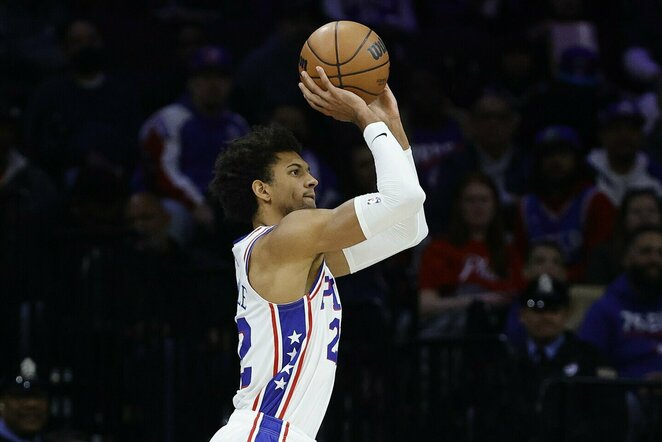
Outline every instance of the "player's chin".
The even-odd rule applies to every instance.
[[[304,199],[302,208],[307,209],[315,209],[316,207],[316,202],[314,198],[310,198],[306,197]]]

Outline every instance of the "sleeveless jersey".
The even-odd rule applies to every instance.
[[[263,299],[252,287],[248,279],[248,268],[251,251],[257,239],[269,233],[275,226],[262,226],[236,242],[233,248],[238,289],[237,312],[235,319],[239,334],[238,350],[241,370],[240,387],[233,399],[236,410],[251,410],[289,422],[314,439],[320,426],[329,402],[334,382],[341,323],[341,306],[333,276],[324,261],[311,290],[300,299],[289,304],[274,304]]]
[[[560,214],[555,214],[548,210],[537,195],[532,194],[525,196],[522,200],[522,211],[524,224],[530,241],[552,240],[558,243],[562,251],[566,263],[572,265],[581,260],[584,243],[583,234],[586,218],[586,212],[597,191],[594,187],[589,187],[576,196]]]

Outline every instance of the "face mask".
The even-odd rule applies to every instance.
[[[76,72],[82,74],[93,74],[101,70],[105,61],[104,53],[102,48],[90,46],[91,47],[85,47],[75,52],[71,57],[71,65]]]

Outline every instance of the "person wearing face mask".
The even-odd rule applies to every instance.
[[[138,153],[135,137],[139,127],[141,112],[139,98],[133,82],[111,71],[103,37],[96,24],[86,19],[75,18],[65,26],[61,38],[61,48],[67,63],[67,70],[47,79],[35,89],[30,98],[26,112],[25,131],[26,143],[37,163],[56,180],[61,187],[68,187],[75,179],[78,170],[85,165],[101,165],[128,180]]]

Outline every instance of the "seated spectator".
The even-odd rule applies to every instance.
[[[514,139],[519,125],[519,116],[514,110],[508,98],[498,93],[486,91],[476,101],[471,112],[468,127],[468,138],[471,142],[465,146],[459,146],[443,157],[438,169],[438,177],[435,185],[431,188],[427,204],[427,213],[431,221],[430,225],[443,228],[449,220],[443,218],[449,213],[453,193],[461,181],[468,173],[480,171],[490,177],[496,184],[499,190],[499,196],[504,212],[504,220],[511,220],[519,197],[525,193],[530,166],[528,155],[515,145]]]
[[[48,422],[49,416],[49,398],[46,385],[46,380],[39,376],[36,364],[31,358],[26,358],[21,361],[20,365],[6,375],[2,381],[0,392],[0,441],[7,442],[42,442],[43,432]]]
[[[96,25],[88,20],[74,19],[65,30],[62,44],[69,68],[68,73],[48,79],[36,89],[32,95],[26,113],[26,143],[36,162],[60,184],[69,187],[74,180],[78,169],[87,164],[104,164],[127,180],[134,167],[138,152],[135,137],[141,119],[139,99],[133,83],[108,70],[106,66],[108,61],[102,36]]]
[[[245,134],[249,128],[242,117],[228,109],[227,100],[232,87],[232,66],[229,53],[221,47],[208,46],[196,50],[189,66],[188,92],[177,102],[163,108],[149,118],[140,131],[140,138],[144,159],[143,168],[145,187],[159,196],[176,201],[190,211],[197,223],[211,229],[215,222],[214,213],[206,199],[207,187],[212,178],[212,167],[219,151],[230,141]]]
[[[624,273],[608,286],[604,294],[587,311],[579,330],[579,336],[599,348],[621,377],[645,379],[662,377],[662,336],[659,331],[662,320],[662,228],[645,226],[631,233],[626,240],[623,255]]]
[[[635,230],[643,226],[662,225],[662,203],[656,193],[650,189],[629,190],[623,200],[616,218],[613,235],[607,240],[595,247],[589,258],[586,274],[584,278],[585,282],[591,284],[608,285],[623,272],[621,259],[622,259],[625,238]]]
[[[597,141],[595,138],[597,130],[595,116],[598,112],[602,95],[599,67],[600,60],[596,51],[589,48],[578,46],[572,46],[562,50],[558,70],[555,69],[552,79],[539,85],[527,99],[522,110],[523,120],[522,131],[526,141],[533,141],[538,130],[549,125],[559,125],[570,126],[576,129],[585,145],[592,146]]]
[[[554,241],[561,247],[564,262],[569,266],[569,282],[579,281],[583,273],[588,253],[611,234],[614,208],[607,198],[586,180],[583,172],[579,138],[574,130],[565,126],[550,126],[539,133],[536,139],[532,177],[532,192],[522,198],[519,215],[516,221],[515,239],[520,253],[525,253],[529,243],[544,240]]]
[[[441,178],[439,168],[444,156],[451,152],[459,145],[463,144],[464,140],[460,125],[453,115],[452,105],[446,95],[440,78],[437,72],[423,68],[412,69],[407,80],[407,92],[403,98],[403,115],[407,126],[407,130],[422,187],[427,190],[436,186],[439,179]]]
[[[580,339],[571,331],[564,329],[568,317],[570,300],[567,286],[548,275],[544,274],[530,282],[521,295],[519,303],[521,307],[519,316],[525,330],[525,341],[520,344],[515,344],[515,354],[517,365],[518,392],[523,397],[518,421],[524,434],[523,440],[561,440],[563,434],[572,434],[586,430],[586,424],[583,420],[590,417],[579,414],[563,420],[564,428],[559,421],[553,422],[552,430],[542,434],[542,420],[550,418],[540,414],[541,406],[546,408],[544,404],[540,404],[542,388],[547,380],[560,377],[597,376],[607,365],[596,348]],[[541,439],[532,439],[535,435]],[[549,394],[545,399],[550,400]]]
[[[283,103],[294,103],[306,105],[297,86],[296,72],[293,73],[292,60],[298,60],[302,45],[313,31],[322,24],[319,2],[303,1],[279,1],[270,3],[270,7],[264,8],[273,12],[268,21],[273,30],[258,47],[248,51],[241,61],[237,69],[236,82],[232,100],[235,108],[252,124],[265,124],[276,107]],[[262,5],[255,8],[262,9]]]
[[[530,245],[523,268],[523,278],[528,283],[532,283],[536,281],[543,275],[548,275],[556,281],[565,284],[567,281],[567,270],[563,258],[562,252],[558,244],[552,241],[540,241]],[[520,319],[520,302],[515,301],[511,305],[508,314],[504,331],[505,335],[511,343],[522,345],[526,336],[525,330]],[[521,301],[521,294],[517,297]]]
[[[502,306],[509,302],[521,283],[521,263],[514,249],[507,244],[502,226],[498,191],[494,183],[484,175],[476,173],[468,176],[459,188],[454,203],[451,221],[447,235],[431,242],[424,251],[420,262],[419,281],[419,315],[423,323],[423,335],[463,332],[466,310],[475,301],[491,306]]]
[[[600,114],[601,124],[600,139],[602,143],[602,148],[591,151],[587,160],[589,166],[595,175],[596,186],[610,199],[615,206],[619,206],[627,191],[636,188],[653,188],[658,196],[662,196],[662,166],[653,160],[642,150],[644,141],[643,127],[644,121],[643,115],[635,103],[630,101],[623,101],[609,106]]]

